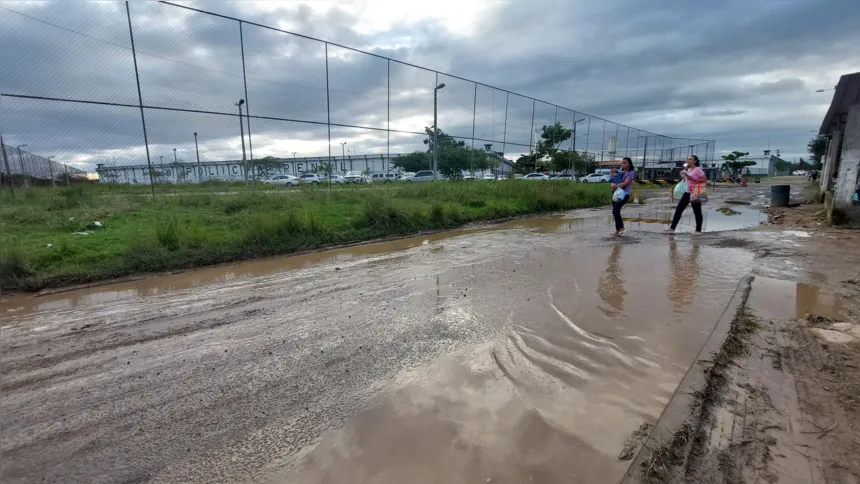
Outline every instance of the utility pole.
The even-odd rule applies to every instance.
[[[178,163],[177,156],[177,149],[175,148],[173,149],[174,155],[174,163],[176,164]]]
[[[438,91],[446,86],[444,83],[438,84],[438,72],[436,75],[437,85],[434,89],[434,121],[433,125],[434,129],[433,138],[433,175],[434,181],[438,179],[438,130],[439,132],[438,123],[438,117],[437,115],[438,111],[437,107],[438,99]]]
[[[242,148],[242,158],[245,175],[245,180],[247,184],[248,181],[248,174],[246,154],[244,140],[244,129],[242,107],[245,103],[244,99],[240,99],[238,103],[234,104],[239,108],[240,133]]]
[[[198,141],[198,133],[194,132],[195,147],[196,153],[196,157],[198,165],[200,164],[199,150]]]

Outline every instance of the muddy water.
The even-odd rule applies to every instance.
[[[277,483],[408,482],[426,483],[507,482],[610,482],[619,478],[626,465],[615,458],[629,434],[644,421],[655,420],[713,326],[743,269],[733,270],[723,263],[727,257],[743,265],[751,259],[750,254],[672,243],[660,247],[614,243],[584,251],[558,249],[533,257],[540,277],[529,281],[534,287],[515,289],[527,297],[511,295],[517,303],[490,317],[502,333],[490,341],[447,355],[426,368],[399,373],[393,391],[353,418],[343,429],[329,433],[298,467],[279,472],[267,482]]]
[[[844,320],[848,315],[848,306],[844,303],[842,296],[813,284],[782,280],[764,277],[757,277],[753,282],[753,289],[750,305],[757,308],[762,313],[757,316],[764,318],[782,318],[801,319],[808,315],[821,316],[838,320]]]
[[[753,255],[744,250],[712,247],[686,237],[674,242],[654,233],[661,225],[633,221],[625,238],[610,237],[606,216],[578,218],[561,217],[515,222],[505,226],[241,264],[118,285],[4,302],[2,415],[15,415],[4,421],[2,482],[118,482],[148,480],[155,482],[487,482],[612,481],[624,471],[616,456],[628,435],[644,420],[654,421],[704,341],[740,277],[747,272]]]

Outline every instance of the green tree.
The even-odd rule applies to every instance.
[[[822,159],[826,152],[827,146],[827,139],[822,136],[817,136],[809,140],[807,147],[808,151],[812,156],[815,163],[814,168],[820,168],[822,163]]]
[[[741,160],[741,158],[748,156],[748,152],[734,151],[728,155],[723,155],[722,158],[724,162],[723,166],[731,172],[729,173],[733,176],[740,174],[743,168],[755,165],[757,162],[750,160]]]
[[[793,167],[793,164],[785,160],[777,158],[773,164],[776,175],[783,175],[787,173],[790,173]]]
[[[572,129],[565,128],[560,121],[550,126],[544,125],[542,128],[541,139],[538,141],[536,150],[539,158],[555,159],[560,147],[565,141],[569,140],[573,133]]]
[[[403,171],[410,172],[414,172],[431,169],[431,155],[427,152],[416,151],[407,155],[398,157],[393,160],[393,165]]]
[[[561,172],[570,170],[575,171],[584,164],[582,158],[578,152],[564,151],[558,150],[551,158],[552,171]]]

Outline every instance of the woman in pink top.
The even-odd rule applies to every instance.
[[[691,155],[688,159],[688,166],[693,168],[682,171],[681,175],[685,178],[687,185],[686,191],[682,196],[677,205],[671,225],[667,232],[674,233],[677,226],[684,211],[688,205],[692,205],[695,217],[696,227],[694,235],[701,234],[703,219],[701,202],[697,200],[691,201],[691,192],[698,189],[703,189],[707,183],[707,179],[704,170],[699,167],[699,158],[695,155]]]

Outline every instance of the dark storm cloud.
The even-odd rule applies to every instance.
[[[811,94],[817,88],[803,79],[839,66],[860,66],[854,45],[860,45],[860,4],[846,0],[826,2],[600,2],[510,3],[490,10],[464,37],[437,20],[392,26],[384,32],[359,33],[357,15],[336,7],[323,12],[300,4],[265,14],[240,3],[196,2],[195,6],[260,24],[276,26],[451,73],[651,131],[682,136],[716,133],[719,148],[757,151],[766,138],[792,152],[802,153],[809,130],[821,120],[802,113],[825,110],[828,98]],[[253,115],[337,123],[385,128],[391,119],[392,128],[420,131],[432,122],[432,89],[437,79],[434,73],[329,45],[329,95],[326,99],[324,44],[247,24],[243,28],[248,93],[242,80],[238,22],[157,3],[131,4],[144,102],[151,105],[234,113],[236,100],[244,97]],[[6,2],[0,6],[36,17],[39,21],[6,11],[0,17],[0,45],[11,54],[0,71],[0,91],[135,104],[137,99],[124,4],[48,3],[35,5]],[[94,162],[106,157],[139,158],[142,135],[134,110],[3,98],[2,130],[9,143],[29,143],[35,150],[63,154]],[[492,139],[512,153],[526,151],[535,128],[558,120],[569,127],[583,115],[501,91],[441,76],[446,85],[439,97],[440,126],[452,135]],[[207,140],[204,157],[235,156],[240,148],[235,117],[147,110],[152,152],[170,153],[177,144],[187,151],[193,130]],[[292,141],[317,155],[328,153],[326,126],[251,119],[255,152],[286,156]],[[421,136],[352,129],[332,127],[333,153],[341,139],[375,152],[422,149]],[[631,146],[641,133],[587,117],[578,127],[577,149],[603,149],[610,135]],[[763,120],[781,117],[793,108],[798,117],[762,124]],[[742,132],[731,132],[748,125],[757,125]]]

